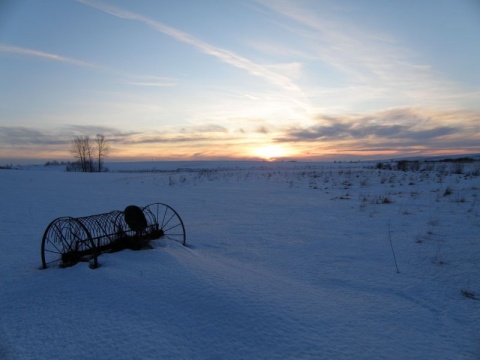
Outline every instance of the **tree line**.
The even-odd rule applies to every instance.
[[[110,146],[108,141],[103,134],[98,134],[92,139],[87,135],[75,137],[72,142],[71,153],[75,157],[76,161],[67,167],[67,171],[96,172],[106,171],[104,164],[104,160],[109,151]]]

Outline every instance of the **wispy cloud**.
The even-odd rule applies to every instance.
[[[59,134],[54,134],[49,132],[38,129],[28,127],[16,126],[0,126],[0,143],[9,146],[39,145],[60,145],[65,143],[65,138],[57,136]]]
[[[47,130],[34,127],[18,126],[0,126],[0,144],[10,147],[29,146],[60,146],[67,150],[75,136],[89,136],[92,138],[97,134],[103,134],[110,142],[119,146],[137,144],[190,143],[201,141],[210,142],[231,140],[239,137],[231,135],[225,127],[214,124],[183,127],[160,132],[156,131],[143,132],[139,131],[123,131],[119,129],[111,127],[88,125],[68,125],[56,130]]]
[[[267,0],[256,0],[259,4],[284,17],[294,21],[294,25],[281,24],[282,26],[306,40],[312,40],[309,44],[319,44],[312,48],[315,55],[330,65],[345,73],[351,75],[359,81],[367,80],[374,74],[380,78],[389,77],[389,69],[398,64],[400,59],[405,60],[404,51],[400,52],[398,46],[392,38],[385,34],[379,35],[368,32],[365,28],[341,18],[329,9],[327,5],[322,5],[322,12],[312,10],[303,2]]]
[[[353,121],[346,123],[339,123],[335,122],[330,125],[323,125],[315,126],[305,129],[293,129],[288,132],[288,137],[289,141],[310,141],[348,139],[382,138],[391,139],[400,139],[423,140],[431,139],[458,133],[460,129],[448,126],[438,126],[425,130],[416,130],[414,127],[402,125],[363,125]]]
[[[293,147],[300,157],[320,159],[328,157],[337,159],[346,154],[354,156],[398,156],[457,153],[480,153],[480,113],[464,111],[429,111],[413,108],[400,108],[363,115],[332,116],[318,115],[312,119],[313,125],[309,126],[282,127],[282,124],[270,127],[266,124],[245,130],[234,130],[217,123],[198,125],[173,127],[159,131],[123,131],[114,127],[69,125],[53,131],[36,127],[0,126],[0,157],[11,156],[21,152],[35,156],[49,152],[53,156],[68,158],[71,141],[78,135],[86,135],[104,134],[113,146],[112,157],[129,157],[134,156],[146,158],[162,156],[184,158],[196,153],[201,157],[209,158],[236,156],[267,142],[275,142],[282,146]]]
[[[256,0],[261,6],[285,19],[277,24],[297,36],[302,45],[301,56],[309,61],[320,60],[343,76],[351,88],[360,93],[362,89],[372,89],[371,96],[399,105],[403,102],[441,107],[455,107],[467,101],[471,103],[476,94],[471,93],[444,77],[427,63],[421,62],[424,57],[420,50],[410,48],[391,33],[376,31],[367,24],[352,21],[346,10],[340,14],[333,10],[334,3],[321,2],[323,3],[285,0]],[[318,86],[328,86],[328,80],[323,83],[320,78]],[[322,11],[317,10],[321,7]]]
[[[172,87],[177,85],[176,81],[166,77],[150,76],[126,75],[125,75],[128,79],[122,83],[134,86],[149,87]]]
[[[144,87],[171,87],[176,86],[176,83],[171,81],[125,81],[124,83],[128,85]]]
[[[385,149],[404,151],[408,152],[410,148],[420,148],[424,151],[434,151],[438,149],[445,149],[469,151],[480,151],[480,113],[463,111],[429,111],[407,108],[402,109],[394,109],[366,115],[334,116],[317,116],[315,120],[316,124],[308,127],[298,127],[286,129],[282,135],[278,136],[275,140],[279,142],[316,144],[313,146],[333,147],[338,150],[361,151],[369,151]]]
[[[84,67],[102,71],[118,76],[124,79],[121,83],[129,85],[143,87],[170,87],[178,85],[174,80],[162,77],[143,75],[136,75],[122,72],[109,68],[88,62],[60,55],[37,50],[14,46],[4,44],[0,44],[0,53],[17,54],[17,55],[28,56],[53,61]]]
[[[6,53],[23,55],[41,58],[54,61],[66,63],[78,66],[100,69],[101,67],[97,65],[87,62],[68,57],[36,50],[19,47],[4,44],[0,44],[0,52]]]
[[[389,70],[401,61],[405,61],[409,53],[405,48],[401,48],[394,38],[384,33],[380,35],[369,31],[365,27],[342,18],[334,13],[326,6],[322,7],[323,11],[311,11],[303,2],[264,0],[256,0],[261,4],[281,15],[294,21],[298,25],[302,25],[302,27],[289,26],[290,31],[294,31],[302,37],[314,40],[319,46],[315,48],[316,54],[321,56],[323,60],[345,72],[353,74],[359,79],[364,79],[363,71],[359,71],[358,66],[362,66],[362,70],[367,69],[381,78],[389,76]]]
[[[215,46],[199,39],[189,34],[167,25],[142,15],[107,4],[89,0],[76,0],[81,3],[122,19],[137,21],[146,25],[157,31],[189,45],[203,53],[212,56],[225,63],[246,71],[252,75],[263,78],[271,83],[288,90],[295,91],[299,90],[298,86],[292,82],[290,78],[282,74],[272,70],[268,67],[254,62],[232,51]]]
[[[184,133],[224,133],[228,132],[227,128],[224,128],[226,127],[215,124],[205,124],[205,125],[182,127],[181,132]]]
[[[103,134],[108,137],[109,141],[116,142],[120,142],[138,135],[138,132],[126,132],[111,127],[99,126],[71,125],[67,125],[55,130],[47,130],[35,127],[19,126],[0,126],[0,144],[10,147],[26,146],[61,146],[68,150],[69,145],[75,136],[86,135],[93,137],[97,134]]]
[[[64,136],[70,137],[70,139],[74,136],[81,135],[85,135],[94,136],[97,134],[102,134],[107,136],[110,138],[117,137],[122,138],[132,136],[138,133],[130,131],[128,132],[112,127],[96,125],[67,125],[62,127],[61,132]]]

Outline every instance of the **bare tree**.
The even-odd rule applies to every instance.
[[[105,138],[105,136],[101,134],[97,134],[95,139],[94,140],[94,147],[96,151],[97,158],[98,172],[101,172],[103,168],[104,159],[107,154],[108,154],[110,147],[109,143]]]
[[[71,151],[74,156],[78,161],[80,165],[81,170],[84,172],[92,172],[93,170],[92,148],[92,144],[90,140],[89,136],[76,136],[72,143],[72,147]]]

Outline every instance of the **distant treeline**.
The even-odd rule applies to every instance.
[[[401,160],[386,162],[379,162],[375,165],[377,169],[406,171],[429,171],[436,170],[445,173],[463,174],[465,169],[465,165],[476,162],[480,164],[480,159],[476,159],[471,157],[461,157],[457,158],[449,158],[433,160],[434,159],[424,160]],[[471,175],[479,176],[480,172],[480,166],[478,166],[471,170]],[[452,164],[449,166],[446,164],[448,163]]]
[[[69,172],[85,172],[84,167],[80,161],[60,161],[54,160],[52,161],[48,161],[43,165],[46,166],[65,166],[66,171]],[[89,167],[89,171],[87,172],[97,172],[98,166],[96,162],[92,161]],[[107,167],[102,166],[102,172],[107,172],[109,171]]]
[[[474,158],[468,157],[463,157],[459,158],[449,158],[438,160],[435,161],[440,162],[444,162],[461,163],[471,163],[476,161],[480,161],[480,159],[475,160]]]
[[[46,166],[66,166],[70,164],[72,162],[68,161],[60,161],[54,160],[52,161],[48,161],[43,165]]]

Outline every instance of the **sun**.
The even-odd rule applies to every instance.
[[[271,161],[285,156],[289,154],[289,152],[284,146],[277,144],[269,144],[271,145],[266,145],[258,147],[253,150],[254,155],[268,161]]]

